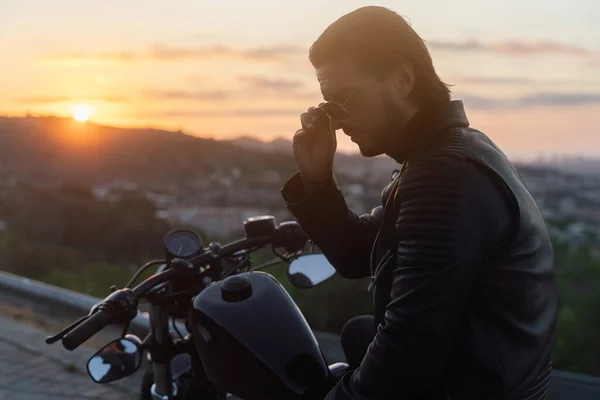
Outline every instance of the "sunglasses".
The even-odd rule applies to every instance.
[[[337,120],[344,121],[348,120],[350,116],[349,112],[344,108],[345,104],[360,90],[357,88],[347,97],[342,104],[333,101],[329,101],[324,103],[317,107],[327,114],[330,117]]]

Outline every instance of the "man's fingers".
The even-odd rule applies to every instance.
[[[305,129],[298,129],[295,133],[293,137],[293,142],[295,143],[299,143],[304,142],[310,139],[310,135],[308,133]]]
[[[336,151],[337,147],[337,142],[336,129],[337,123],[335,119],[329,118],[329,129],[331,137],[331,142],[333,147],[333,151]]]
[[[325,114],[323,110],[317,107],[309,107],[306,112],[302,113],[300,117],[303,128],[308,130],[315,129],[319,125],[323,126],[323,127],[327,126],[327,122],[328,118],[326,114]]]
[[[309,130],[313,128],[313,118],[307,113],[309,112],[305,112],[301,114],[300,119],[303,129]]]

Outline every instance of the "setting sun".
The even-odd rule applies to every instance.
[[[90,105],[84,104],[78,104],[70,107],[71,112],[73,117],[76,121],[83,122],[88,121],[90,117],[94,115],[95,111],[95,107]]]

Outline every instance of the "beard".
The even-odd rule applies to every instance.
[[[384,153],[384,152],[379,149],[379,147],[377,147],[375,143],[371,142],[366,144],[362,144],[358,143],[358,146],[360,154],[364,157],[375,157]]]
[[[385,153],[396,138],[398,133],[404,125],[405,120],[405,116],[402,110],[402,106],[397,102],[389,88],[383,87],[380,93],[382,115],[379,120],[379,122],[371,131],[368,137],[360,138],[357,142],[361,155],[365,157],[374,157]]]

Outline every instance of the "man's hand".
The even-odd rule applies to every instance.
[[[323,110],[315,107],[310,107],[306,112],[302,113],[300,118],[302,126],[294,135],[293,144],[293,152],[295,161],[298,167],[300,176],[305,185],[305,188],[310,191],[331,179],[333,166],[334,157],[337,147],[337,142],[334,128],[333,130],[330,119]]]

